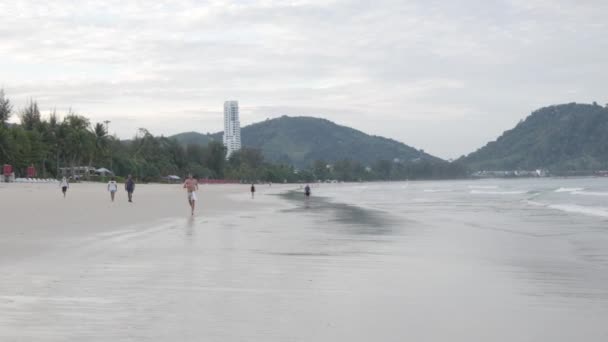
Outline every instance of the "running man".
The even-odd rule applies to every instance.
[[[311,196],[311,187],[307,184],[305,187],[304,192],[305,190],[305,195],[307,199]]]
[[[128,197],[128,202],[132,202],[132,197],[135,187],[135,183],[132,177],[133,176],[129,174],[127,179],[125,183],[125,190],[127,191]]]
[[[185,181],[183,186],[187,191],[188,202],[191,208],[191,215],[194,215],[195,205],[197,199],[196,194],[197,189],[198,191],[198,184],[197,180],[193,178],[192,174],[189,174],[187,179]]]
[[[112,177],[107,186],[107,188],[110,193],[111,197],[111,201],[114,202],[115,194],[117,192],[118,186],[116,182],[114,177]]]
[[[69,187],[69,184],[67,179],[65,178],[67,177],[63,177],[61,182],[60,185],[61,189],[62,189],[63,196],[65,199],[67,191]]]
[[[256,189],[254,184],[252,184],[251,187],[250,192],[251,190],[251,196],[253,200],[254,198]]]

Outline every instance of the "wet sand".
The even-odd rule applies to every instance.
[[[35,183],[33,184],[0,184],[1,214],[2,226],[0,233],[0,263],[54,247],[53,241],[70,239],[91,238],[94,234],[136,227],[147,227],[156,225],[163,221],[180,220],[191,215],[185,192],[181,185],[153,184],[137,185],[133,203],[127,203],[127,195],[121,184],[116,195],[115,202],[111,202],[106,184],[92,183],[73,183],[64,199],[58,184]],[[201,185],[199,193],[200,200],[196,208],[197,219],[225,214],[230,211],[232,201],[231,196],[246,198],[247,193],[243,187],[235,185],[213,186]],[[245,210],[254,209],[263,206],[262,200],[238,203]],[[281,191],[276,186],[274,191]]]
[[[256,200],[251,200],[248,186],[202,186],[199,195],[201,205],[195,217],[190,216],[184,191],[177,185],[140,185],[131,205],[122,191],[112,204],[103,184],[74,184],[64,201],[56,185],[0,185],[2,224],[0,228],[0,341],[443,341],[605,341],[608,335],[605,324],[608,313],[605,270],[602,222],[518,207],[494,206],[487,198],[457,197],[423,191],[405,193],[394,185],[366,190],[369,206],[340,202],[340,196],[319,199],[319,195],[333,192],[348,200],[361,199],[361,189],[348,184],[313,189],[313,199],[307,202],[300,192],[289,192],[297,186],[257,186]],[[595,248],[594,259],[580,259],[582,247],[587,253]],[[402,198],[390,194],[391,189],[398,189]],[[577,234],[578,224],[589,228]]]

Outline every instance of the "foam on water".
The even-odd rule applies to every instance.
[[[608,192],[586,191],[573,191],[572,194],[577,195],[598,196],[608,196]]]
[[[584,188],[576,187],[570,187],[572,188],[565,187],[561,187],[557,189],[554,191],[558,193],[563,192],[576,192],[584,190]]]
[[[490,185],[484,186],[478,185],[480,186],[474,185],[469,185],[468,188],[471,189],[498,189],[499,187],[495,185]]]
[[[597,207],[585,206],[573,204],[552,204],[534,201],[526,200],[525,203],[532,206],[543,207],[570,213],[580,214],[593,216],[600,217],[608,217],[608,207]]]
[[[528,200],[527,200],[524,202],[530,205],[536,206],[540,206],[544,207],[548,205],[547,204],[539,202]]]
[[[490,195],[512,195],[525,194],[529,192],[527,191],[520,190],[506,191],[487,191],[475,190],[471,190],[470,192],[471,194]]]
[[[600,217],[608,217],[608,207],[591,207],[569,204],[558,204],[556,205],[548,205],[547,207],[552,209],[556,209],[561,211],[580,214],[595,216]]]

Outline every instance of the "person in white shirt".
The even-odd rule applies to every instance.
[[[67,189],[69,188],[69,184],[66,178],[67,177],[63,177],[61,183],[60,182],[60,187],[61,187],[64,198],[66,197]]]
[[[115,194],[117,192],[118,186],[116,182],[114,177],[112,177],[107,186],[108,190],[110,193],[111,197],[111,201],[114,202]]]

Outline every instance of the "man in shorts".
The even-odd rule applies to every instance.
[[[197,180],[193,178],[192,174],[189,174],[187,179],[185,181],[183,186],[187,191],[188,201],[191,208],[191,215],[194,215],[195,205],[197,199],[196,194],[197,189],[198,191],[198,184]]]
[[[65,176],[64,178],[63,176],[60,186],[62,190],[63,196],[65,199],[67,191],[69,187],[69,183]]]

